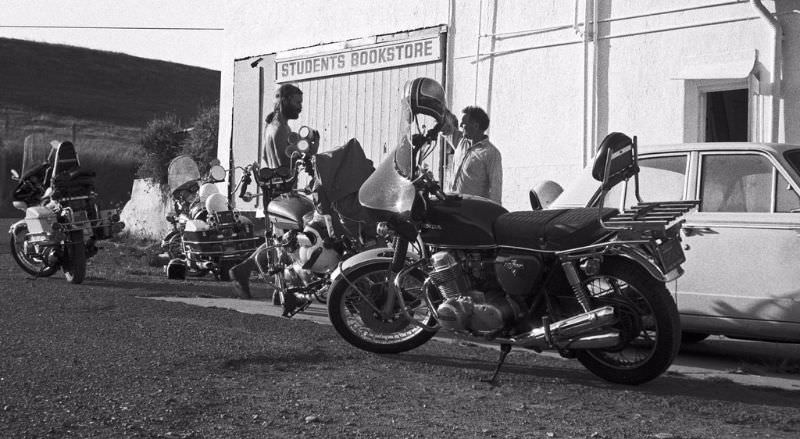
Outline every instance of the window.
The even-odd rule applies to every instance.
[[[800,209],[800,197],[794,190],[786,179],[779,173],[777,173],[776,185],[775,189],[776,193],[776,212],[791,212]]]
[[[687,167],[687,155],[683,155],[651,157],[639,159],[640,171],[639,175],[640,195],[643,201],[647,202],[656,201],[674,201],[683,199]],[[607,206],[612,207],[617,207],[621,205],[621,195],[626,185],[620,184],[611,189],[607,197]],[[628,183],[626,190],[624,208],[627,209],[636,204],[635,185],[632,178]]]
[[[773,193],[775,193],[776,211],[789,211],[797,206],[800,201],[794,192],[785,190],[788,184],[778,171],[765,156],[757,154],[711,154],[702,156],[701,183],[701,203],[700,210],[704,212],[772,212]]]

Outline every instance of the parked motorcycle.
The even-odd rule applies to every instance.
[[[419,164],[433,150],[437,127],[426,134],[405,137],[362,186],[358,200],[382,220],[378,228],[395,242],[391,256],[384,250],[365,251],[345,261],[333,275],[328,300],[329,317],[336,331],[350,344],[374,353],[399,353],[422,345],[441,330],[502,347],[495,373],[487,381],[494,382],[508,352],[515,346],[536,350],[553,349],[568,358],[575,358],[598,377],[615,383],[640,384],[656,378],[670,366],[680,346],[680,324],[676,306],[664,284],[682,274],[680,264],[685,260],[680,242],[681,215],[696,205],[689,202],[641,203],[628,213],[602,207],[512,212],[485,198],[443,193],[431,172]],[[616,132],[602,141],[595,164],[595,177],[600,183],[600,198],[617,183],[638,175],[636,139]]]
[[[319,135],[316,131],[302,126],[292,137],[287,153],[291,158],[292,167],[260,168],[257,163],[246,167],[238,186],[240,199],[250,201],[259,195],[247,192],[249,184],[255,181],[265,201],[265,216],[267,221],[266,242],[258,251],[268,253],[266,258],[255,258],[266,263],[258,263],[262,277],[274,276],[273,285],[281,295],[292,294],[326,303],[331,273],[340,262],[368,246],[378,245],[374,232],[374,223],[366,224],[363,220],[363,210],[356,201],[356,191],[373,169],[372,162],[367,159],[360,145],[354,138],[342,147],[317,155]],[[310,179],[304,188],[297,189],[298,179],[305,174]],[[348,200],[357,207],[356,212],[351,209]]]
[[[26,273],[39,277],[51,276],[61,268],[68,283],[80,284],[85,278],[87,260],[98,252],[96,241],[110,238],[124,228],[117,210],[98,210],[94,182],[95,173],[80,167],[78,156],[72,143],[53,141],[49,145],[33,142],[25,142],[21,174],[12,169],[12,180],[18,183],[13,195],[13,206],[25,213],[25,218],[13,224],[9,229],[11,253],[15,261]]]
[[[229,281],[228,269],[245,259],[263,241],[254,235],[254,227],[250,220],[229,206],[228,199],[220,193],[215,184],[225,179],[226,171],[220,165],[213,165],[205,178],[201,178],[197,163],[190,156],[182,155],[172,159],[168,168],[168,183],[173,203],[173,212],[167,215],[166,220],[172,224],[173,228],[162,240],[161,247],[170,259],[165,268],[169,279],[185,279],[187,273],[200,276],[211,273],[219,280]]]

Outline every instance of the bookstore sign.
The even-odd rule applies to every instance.
[[[428,38],[408,41],[397,41],[352,49],[336,52],[275,61],[275,79],[277,83],[294,81],[327,76],[331,76],[415,64],[439,61],[442,58],[439,35]]]

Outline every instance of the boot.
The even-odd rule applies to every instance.
[[[276,288],[273,288],[272,293],[272,304],[276,306],[280,306],[282,303],[280,290]]]
[[[283,308],[282,317],[290,318],[297,313],[302,311],[306,309],[310,304],[310,300],[298,298],[294,293],[284,293],[283,296]]]
[[[249,286],[249,281],[250,275],[254,267],[254,262],[250,259],[246,259],[245,261],[233,267],[229,270],[229,275],[238,296],[243,299],[251,299],[251,296]]]

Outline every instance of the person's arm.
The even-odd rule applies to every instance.
[[[493,153],[488,155],[486,165],[487,174],[489,185],[489,189],[488,194],[490,199],[501,205],[502,199],[502,185],[503,179],[502,158],[498,150],[494,150]]]

